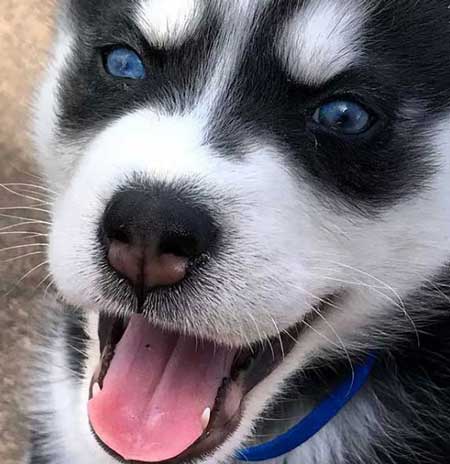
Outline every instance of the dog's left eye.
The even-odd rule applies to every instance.
[[[313,116],[313,120],[318,124],[326,129],[346,135],[356,135],[364,133],[372,126],[373,120],[370,113],[360,104],[352,101],[340,100],[336,100],[325,104],[317,108]]]
[[[111,49],[105,54],[104,63],[106,71],[111,75],[115,77],[132,79],[137,80],[144,79],[146,75],[146,72],[144,64],[140,56],[134,51],[125,47],[118,47]]]

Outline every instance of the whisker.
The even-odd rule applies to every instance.
[[[32,231],[3,231],[5,232],[0,232],[0,236],[2,236],[9,235],[7,236],[16,235],[27,235],[27,237],[23,237],[23,239],[39,237],[48,237],[48,234],[45,234]]]
[[[44,284],[48,279],[52,277],[52,274],[49,272],[37,285],[35,288],[35,290],[39,290],[40,287],[44,285]]]
[[[290,330],[285,329],[284,328],[283,333],[286,335],[296,344],[300,343],[299,342],[299,340],[292,335],[289,331]]]
[[[285,353],[284,344],[281,336],[281,332],[276,322],[273,318],[272,315],[270,318],[275,328],[277,335],[278,333],[278,338],[280,343],[280,347],[282,354],[282,358],[284,361],[285,357]]]
[[[331,263],[351,270],[359,273],[374,280],[380,284],[383,288],[389,291],[394,295],[395,299],[391,297],[374,286],[369,286],[368,288],[373,290],[376,293],[389,301],[396,307],[400,309],[404,314],[406,318],[410,323],[415,333],[415,334],[419,348],[421,344],[420,339],[420,335],[416,324],[412,317],[407,310],[404,302],[402,298],[396,290],[390,285],[371,274],[361,270],[345,264],[332,261],[328,261]],[[316,267],[317,271],[321,269],[320,267]],[[324,270],[330,270],[329,268],[327,269],[321,268]]]
[[[356,272],[377,282],[384,288],[392,292],[395,297],[400,301],[402,301],[402,299],[396,290],[391,286],[385,282],[381,280],[375,276],[371,274],[354,267],[341,263],[337,262],[329,261],[330,263]],[[315,269],[320,270],[331,270],[328,268],[322,268],[318,267]]]
[[[18,215],[12,215],[1,213],[0,212],[0,217],[6,218],[9,219],[15,219],[23,221],[29,221],[34,224],[42,224],[50,226],[52,224],[51,223],[47,221],[34,219],[35,218],[16,216]]]
[[[81,350],[73,345],[74,344],[67,343],[67,347],[73,350],[83,356],[86,356],[86,352],[82,350]]]
[[[25,274],[13,285],[12,286],[10,290],[3,295],[4,298],[8,297],[18,286],[21,283],[28,277],[33,273],[42,267],[48,264],[48,260],[43,262],[35,266]]]
[[[253,324],[255,327],[258,334],[259,340],[263,340],[264,337],[262,335],[259,327],[254,316],[249,312],[251,311],[247,311],[247,316],[252,320]],[[248,338],[244,336],[244,338],[246,338],[247,341],[246,342],[253,356],[255,353],[253,347],[253,346],[247,339]]]
[[[273,359],[275,359],[275,353],[273,348],[272,339],[273,338],[266,333],[263,333],[263,337],[261,339],[261,333],[259,327],[256,322],[253,316],[253,320],[255,321],[255,325],[257,329],[260,338],[261,346],[264,350],[264,342],[268,343]],[[271,323],[275,328],[278,337],[280,342],[280,346],[282,353],[283,359],[285,359],[285,351],[283,342],[281,336],[281,331],[270,313],[267,309],[264,309],[265,314],[271,322]]]
[[[318,315],[324,322],[329,328],[335,336],[344,352],[349,364],[351,370],[352,376],[352,383],[351,381],[352,387],[355,377],[355,373],[353,363],[348,350],[339,334],[333,326],[319,310],[313,307],[314,313]],[[338,307],[332,303],[331,306]],[[323,300],[327,304],[331,304]],[[337,308],[340,309],[342,308]]]
[[[441,283],[436,284],[431,280],[427,279],[423,279],[427,284],[428,285],[432,287],[430,290],[432,289],[442,297],[443,297],[445,301],[450,302],[450,296],[446,294],[442,289],[446,289],[450,288],[450,285],[448,285]]]
[[[52,190],[49,188],[41,185],[37,185],[35,184],[15,182],[16,183],[7,183],[1,184],[8,187],[29,187],[37,189],[43,191],[51,193],[56,195],[57,193],[56,191]]]
[[[29,200],[34,201],[41,202],[43,201],[42,198],[37,198],[33,196],[22,194],[24,193],[17,192],[6,185],[0,183],[0,188],[2,188],[8,192],[19,197]]]
[[[47,206],[51,206],[54,204],[54,200],[52,197],[48,196],[41,196],[43,197],[35,201],[37,201],[41,204]],[[24,193],[30,193],[32,194],[34,192],[27,191],[29,190],[24,190]],[[40,194],[35,194],[38,195]]]
[[[11,251],[19,249],[27,248],[32,247],[48,247],[48,243],[29,243],[31,244],[27,244],[17,245],[1,249],[0,248],[0,253],[2,253],[7,251]]]
[[[34,221],[28,221],[26,222],[22,222],[5,226],[0,228],[0,232],[3,231],[5,231],[13,229],[17,227],[32,225],[36,224],[35,223]]]
[[[381,280],[375,276],[367,272],[346,264],[334,261],[327,260],[327,262],[352,271],[356,272],[377,282],[387,289],[390,290],[399,301],[402,301],[402,299],[396,290],[391,286],[385,282]]]
[[[53,278],[52,278],[49,283],[46,287],[44,293],[44,295],[47,295],[50,288],[54,283],[54,282]]]
[[[68,366],[64,366],[57,363],[52,362],[52,367],[54,367],[60,370],[64,371],[65,374],[69,374],[70,377],[64,378],[65,377],[57,378],[49,378],[49,382],[52,384],[57,384],[66,382],[73,379],[74,377],[78,377],[79,375],[80,374],[73,369]],[[48,367],[45,364],[44,369]]]
[[[297,421],[303,417],[304,417],[304,415],[300,415],[288,417],[280,418],[275,418],[262,415],[260,415],[259,418],[264,421],[273,422],[280,422],[293,421]]]
[[[0,207],[0,211],[5,211],[24,210],[31,211],[42,212],[48,214],[50,214],[50,211],[46,209],[33,207],[31,206],[18,206],[16,207]]]
[[[341,337],[336,330],[332,325],[320,311],[312,305],[312,309],[317,316],[319,316],[331,331],[336,338],[338,342],[337,346],[341,349],[342,348],[347,359],[352,373],[352,377],[354,380],[354,367],[348,350],[343,341]],[[325,299],[320,298],[300,286],[299,288],[304,294],[309,296],[320,303],[324,303],[328,306],[341,310],[342,309],[335,304]],[[306,324],[308,323],[305,320],[302,321]]]
[[[332,341],[330,338],[323,334],[312,326],[312,325],[305,321],[302,321],[302,323],[320,337],[329,343],[336,348],[341,349],[343,348],[337,343]],[[299,343],[298,339],[297,342],[298,343]]]
[[[265,340],[268,345],[272,355],[272,359],[275,360],[276,358],[275,353],[272,342],[269,336]]]
[[[359,287],[368,288],[373,289],[371,288],[381,289],[385,288],[385,286],[379,285],[372,285],[365,282],[359,281],[354,281],[341,279],[328,276],[321,274],[317,274],[321,277],[320,278],[331,281],[348,285],[358,286]],[[327,269],[317,268],[315,269],[322,270],[330,270],[332,269]],[[315,275],[312,272],[311,275]]]
[[[263,338],[260,339],[260,343],[263,350],[264,348],[264,343],[267,343],[271,352],[272,356],[272,357],[275,361],[276,355],[275,357],[275,352],[273,348],[273,344],[272,343],[271,338],[267,333],[263,333]],[[271,316],[267,310],[265,312],[267,316],[271,319],[272,319],[272,323],[274,322]],[[257,328],[258,334],[261,334],[259,327],[258,327],[255,319],[253,318],[255,322],[255,324]]]
[[[36,252],[31,252],[23,255],[0,261],[0,264],[5,264],[17,261],[28,257],[35,256],[41,254],[46,254],[46,251],[34,251]]]
[[[36,191],[31,189],[20,187],[20,193],[27,194],[32,196],[39,197],[39,201],[45,201],[49,203],[49,204],[53,204],[55,196],[54,194],[46,193],[42,191]]]

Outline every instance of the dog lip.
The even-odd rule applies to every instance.
[[[101,313],[99,317],[99,323],[98,334],[100,345],[100,360],[94,373],[91,379],[89,390],[89,400],[93,398],[93,386],[97,383],[103,389],[103,381],[107,373],[110,364],[114,355],[115,346],[118,344],[126,328],[126,322],[120,319],[115,318],[107,314]]]

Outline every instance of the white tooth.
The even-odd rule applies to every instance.
[[[97,383],[96,382],[93,386],[92,391],[92,396],[94,397],[99,393],[101,392],[101,389],[99,384]]]
[[[211,410],[209,407],[204,410],[204,411],[201,418],[201,422],[203,430],[206,430],[209,424],[211,416]]]

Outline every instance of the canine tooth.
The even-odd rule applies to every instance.
[[[201,422],[203,430],[206,430],[209,424],[211,416],[211,410],[209,407],[204,410],[204,411],[201,418]]]
[[[92,396],[94,397],[99,393],[101,392],[101,389],[99,384],[97,383],[96,382],[93,386],[92,391]]]

